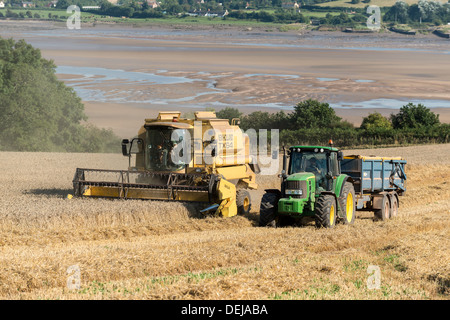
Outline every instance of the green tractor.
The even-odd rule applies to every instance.
[[[291,146],[288,151],[284,150],[283,161],[283,169],[280,175],[282,179],[281,190],[275,189],[266,189],[261,201],[259,226],[284,226],[299,220],[314,219],[316,227],[332,228],[339,222],[346,224],[353,224],[355,219],[356,203],[354,184],[353,178],[346,174],[342,174],[340,164],[343,159],[343,153],[333,146],[330,140],[330,146]],[[289,161],[287,166],[288,157]]]

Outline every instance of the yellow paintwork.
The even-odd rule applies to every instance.
[[[166,200],[183,201],[208,202],[214,199],[219,206],[215,212],[225,217],[237,216],[236,189],[237,185],[252,189],[257,189],[256,177],[255,173],[250,167],[251,160],[250,151],[250,144],[248,136],[244,135],[236,123],[230,124],[227,119],[217,119],[215,113],[207,111],[195,112],[195,119],[182,119],[180,111],[161,111],[156,118],[146,119],[138,132],[138,137],[142,139],[146,145],[147,128],[155,126],[160,127],[170,127],[189,130],[191,134],[193,151],[192,160],[180,173],[200,173],[213,174],[221,178],[216,190],[212,190],[213,194],[209,195],[203,191],[180,190],[172,192],[162,189],[129,188],[125,187],[89,186],[82,192],[82,196],[131,199]],[[208,150],[208,146],[211,142],[213,136],[222,153],[216,156],[212,164],[206,163],[204,157]],[[145,170],[145,155],[143,151],[135,155],[135,165],[128,170]],[[215,136],[207,135],[214,130]],[[246,208],[250,205],[249,200],[245,204]]]
[[[219,183],[218,190],[218,196],[221,201],[220,205],[215,214],[221,213],[225,217],[231,217],[237,215],[236,193],[236,189],[234,185],[226,180],[221,179]]]
[[[354,206],[354,202],[352,193],[349,192],[347,197],[346,204],[346,218],[348,222],[352,222],[351,221],[353,217]]]
[[[329,219],[330,223],[330,227],[334,226],[335,222],[335,207],[333,203],[330,208],[330,212],[329,216],[330,215]]]
[[[396,160],[404,160],[404,158],[400,157],[382,157],[370,156],[354,155],[350,155],[348,156],[344,156],[344,159],[353,159],[372,160],[381,160],[385,161]]]
[[[129,188],[125,190],[115,187],[89,187],[84,191],[83,196],[115,198],[137,199],[154,200],[167,200],[184,201],[207,202],[209,201],[208,194],[204,192],[188,191],[179,191],[175,193],[175,198],[169,198],[168,191],[166,190],[145,189]]]

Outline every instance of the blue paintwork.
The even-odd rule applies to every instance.
[[[350,159],[346,158],[341,161],[341,172],[346,174],[353,178],[356,183],[355,188],[358,193],[376,193],[386,191],[393,191],[402,192],[406,191],[406,177],[405,170],[406,160],[391,159],[383,158],[372,159],[356,158]]]

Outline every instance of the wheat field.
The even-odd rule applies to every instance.
[[[315,228],[312,224],[300,227],[272,228],[257,228],[259,200],[264,188],[275,187],[280,183],[276,176],[258,176],[260,190],[252,193],[253,206],[251,214],[226,219],[218,217],[195,218],[195,206],[172,202],[65,198],[71,192],[73,176],[76,168],[126,169],[129,161],[121,155],[101,154],[33,153],[0,152],[0,299],[186,299],[260,299],[448,299],[450,278],[449,244],[450,216],[450,144],[366,150],[346,150],[345,154],[401,156],[407,159],[407,193],[400,200],[399,217],[386,221],[373,221],[371,213],[359,214],[353,226],[338,225],[332,230]],[[380,286],[374,289],[367,285],[369,266],[378,266],[381,274]]]

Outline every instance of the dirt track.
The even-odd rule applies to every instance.
[[[401,200],[400,216],[387,222],[373,222],[370,215],[360,215],[353,226],[338,225],[334,230],[316,229],[312,224],[299,228],[270,229],[256,227],[258,199],[251,214],[228,219],[218,218],[195,219],[190,217],[189,208],[179,203],[77,199],[67,200],[63,198],[71,191],[71,181],[76,167],[126,168],[128,162],[120,155],[88,154],[0,153],[0,297],[6,299],[354,299],[448,299],[450,272],[449,254],[450,145],[427,146],[345,152],[386,155],[400,155],[408,159],[408,192]],[[370,290],[366,286],[368,265],[379,265],[382,277],[380,289]],[[67,269],[75,264],[80,270],[80,290],[69,290]],[[261,188],[277,184],[276,178],[260,177]]]

